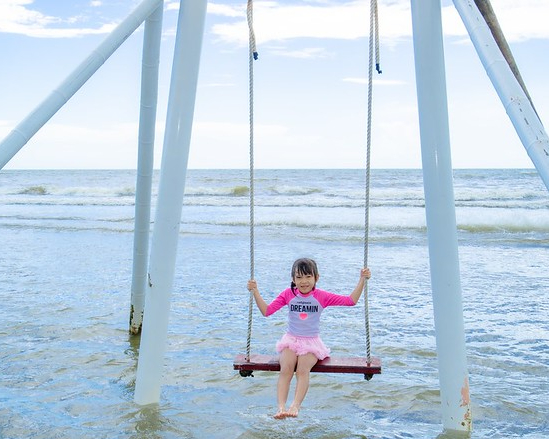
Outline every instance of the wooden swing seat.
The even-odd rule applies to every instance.
[[[355,373],[364,374],[366,379],[370,379],[372,375],[381,373],[381,359],[374,357],[370,357],[370,363],[365,357],[329,357],[318,362],[311,370],[312,372],[327,373]],[[278,356],[264,355],[257,354],[251,355],[248,362],[246,355],[241,354],[236,357],[233,365],[235,370],[239,370],[242,376],[250,375],[254,371],[280,371],[280,366]]]

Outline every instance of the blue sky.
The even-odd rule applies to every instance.
[[[255,1],[254,17],[259,56],[255,66],[255,163],[258,168],[362,168],[366,133],[366,95],[369,1],[303,0]],[[0,1],[0,139],[4,137],[72,71],[137,4],[138,0],[4,0]],[[50,121],[8,165],[6,169],[93,168],[136,168],[143,27],[138,29],[65,106]],[[222,0],[209,2],[203,46],[189,168],[246,168],[248,164],[248,73],[246,1]],[[487,77],[451,1],[443,0],[443,21],[453,167],[460,168],[533,167]],[[382,75],[375,75],[372,166],[378,168],[421,168],[409,0],[379,0],[379,11]],[[491,0],[541,118],[546,122],[549,112],[549,25],[549,3],[545,0]],[[165,0],[155,166],[160,165],[178,1]]]

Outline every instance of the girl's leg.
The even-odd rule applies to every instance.
[[[296,366],[298,359],[297,355],[292,351],[287,348],[282,351],[279,358],[280,366],[280,372],[277,387],[278,412],[273,416],[277,419],[281,419],[287,416],[285,408],[289,392],[290,385]]]
[[[314,354],[309,353],[298,357],[297,362],[296,375],[297,381],[294,399],[289,409],[286,413],[286,416],[293,417],[297,417],[302,403],[305,397],[309,387],[310,372],[312,368],[317,362],[318,360]]]

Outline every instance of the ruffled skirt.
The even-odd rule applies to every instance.
[[[319,336],[313,337],[304,337],[296,336],[286,333],[276,344],[276,349],[278,353],[280,353],[287,348],[296,353],[296,355],[305,355],[312,352],[320,361],[329,356],[330,352],[330,348],[327,348]]]

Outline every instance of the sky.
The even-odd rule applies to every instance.
[[[364,166],[367,124],[367,95],[369,0],[254,0],[254,27],[259,58],[254,64],[254,160],[256,168],[360,168]],[[0,141],[51,93],[141,1],[134,0],[0,0]],[[141,25],[50,121],[36,134],[4,169],[136,169],[143,29]],[[246,22],[246,0],[217,0],[208,2],[188,168],[248,168],[249,162],[248,28]],[[479,60],[452,1],[441,0],[452,159],[453,168],[532,168],[533,166]],[[421,160],[410,5],[410,0],[379,0],[380,60],[383,74],[375,74],[373,87],[372,168],[421,168]],[[492,4],[542,122],[549,116],[549,25],[549,2],[545,0],[492,0]],[[165,0],[155,150],[155,168],[160,167],[179,0]]]

